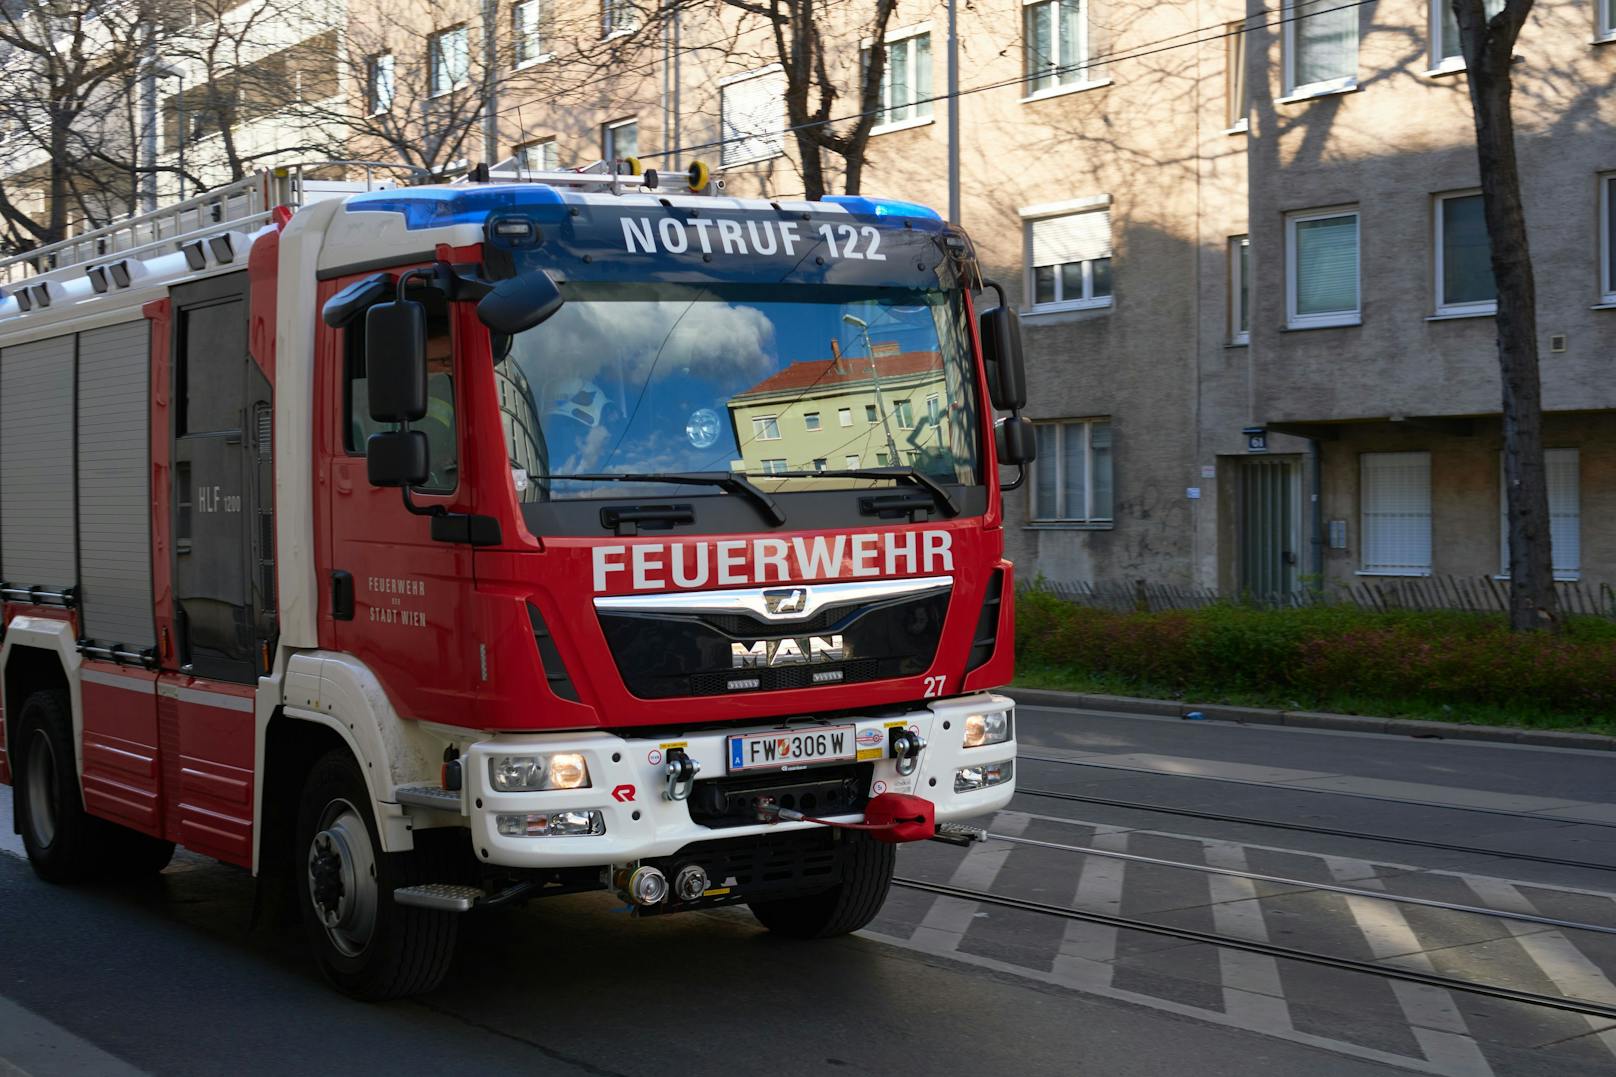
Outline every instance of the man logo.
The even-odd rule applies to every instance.
[[[806,606],[808,593],[806,588],[784,588],[767,590],[763,594],[765,611],[771,617],[802,613]]]

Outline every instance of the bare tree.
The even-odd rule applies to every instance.
[[[1544,456],[1535,287],[1516,152],[1512,106],[1512,62],[1515,43],[1533,7],[1533,0],[1509,0],[1489,19],[1482,0],[1450,0],[1457,18],[1474,116],[1484,211],[1497,294],[1497,345],[1502,387],[1502,414],[1510,586],[1509,622],[1514,630],[1557,629],[1559,621],[1552,571],[1551,530]]]

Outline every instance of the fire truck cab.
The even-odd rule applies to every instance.
[[[813,938],[862,928],[885,900],[898,842],[1004,806],[1015,788],[1012,677],[1012,566],[1003,557],[1000,467],[1032,460],[1018,328],[1005,302],[979,314],[980,275],[967,237],[922,206],[853,196],[810,202],[731,199],[698,167],[673,181],[631,171],[548,174],[433,186],[317,183],[296,169],[269,173],[0,265],[0,688],[0,780],[15,784],[14,823],[40,876],[55,882],[159,872],[178,844],[291,889],[324,973],[342,990],[373,999],[430,990],[446,972],[462,914],[552,894],[608,889],[645,915],[743,903],[772,931]]]

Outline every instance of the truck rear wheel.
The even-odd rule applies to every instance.
[[[65,691],[42,690],[29,695],[18,718],[12,758],[18,761],[15,809],[28,859],[37,875],[48,882],[64,884],[84,881],[96,875],[102,861],[100,822],[83,811],[72,739],[71,704]]]
[[[319,759],[309,774],[299,807],[296,852],[301,881],[297,888],[302,916],[323,973],[341,991],[362,999],[377,1000],[424,993],[436,987],[451,965],[458,928],[457,914],[397,905],[391,898],[396,887],[426,880],[413,878],[418,859],[415,853],[388,854],[382,850],[364,779],[347,750],[336,749]]]
[[[806,896],[750,903],[755,918],[771,932],[799,939],[826,938],[851,933],[867,925],[878,913],[886,900],[895,868],[895,845],[875,841],[862,832],[847,835],[848,846],[844,852],[845,873],[840,884],[830,890]]]

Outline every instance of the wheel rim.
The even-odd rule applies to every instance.
[[[26,762],[26,774],[28,817],[28,826],[36,847],[43,849],[52,845],[57,830],[56,807],[56,769],[53,749],[44,730],[35,730],[29,745]]]
[[[375,930],[379,900],[375,855],[363,817],[348,800],[332,800],[321,814],[320,828],[311,840],[307,861],[307,882],[313,908],[334,948],[346,956],[356,956],[366,948]]]

